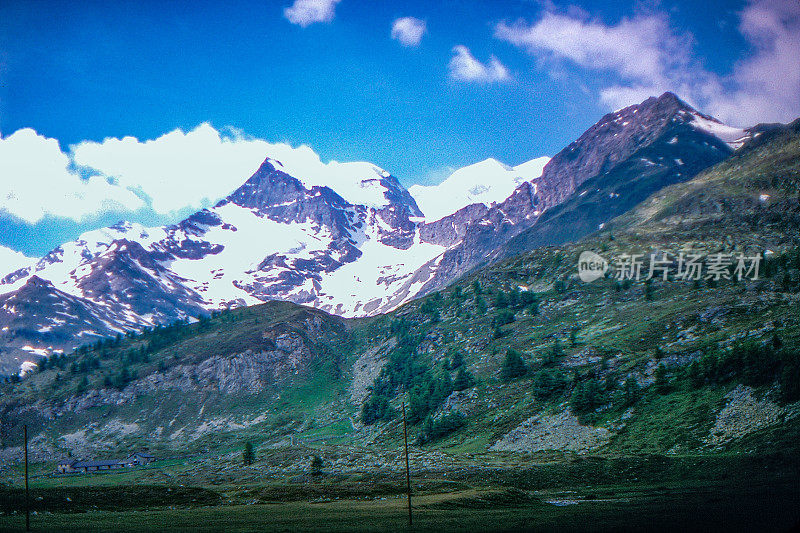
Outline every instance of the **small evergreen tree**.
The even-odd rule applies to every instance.
[[[498,289],[497,293],[496,293],[494,298],[493,305],[496,308],[501,309],[505,308],[509,306],[509,299],[507,294],[503,290]]]
[[[254,462],[255,456],[253,447],[252,443],[248,441],[245,444],[243,452],[243,463],[246,465],[250,465]]]
[[[786,352],[783,357],[783,367],[779,379],[781,400],[787,403],[800,400],[800,352],[793,351],[791,352]]]
[[[322,473],[322,469],[324,465],[324,462],[320,456],[315,454],[311,457],[310,464],[310,473],[313,475],[319,475]]]
[[[573,392],[570,402],[573,412],[579,415],[589,413],[601,406],[605,400],[601,384],[596,378],[591,378],[578,383]]]
[[[506,354],[501,370],[501,379],[504,381],[509,381],[524,376],[527,372],[527,367],[519,352],[511,348],[508,348]]]
[[[645,299],[649,301],[653,300],[654,294],[654,288],[652,283],[652,279],[648,279],[645,283],[645,289],[644,293]]]
[[[473,386],[475,381],[472,375],[462,366],[458,370],[455,378],[453,382],[453,390],[457,391],[461,391],[469,388]]]
[[[480,283],[477,279],[473,281],[472,286],[473,293],[476,298],[476,302],[477,302],[477,298],[482,294],[482,288]]]
[[[667,371],[665,366],[662,362],[661,364],[659,364],[654,373],[655,381],[654,385],[656,390],[659,394],[663,394],[669,391],[670,385],[668,380]]]
[[[495,317],[493,321],[495,326],[498,327],[511,323],[515,321],[515,314],[512,310],[508,309],[501,309]]]
[[[579,329],[576,325],[575,328],[574,326],[570,331],[570,346],[575,347],[577,343],[577,336]]]
[[[557,338],[553,344],[551,350],[551,360],[554,361],[563,355],[563,350],[560,342]]]
[[[456,370],[464,365],[463,355],[460,350],[456,350],[453,354],[451,359],[449,363],[449,370]]]
[[[638,400],[640,396],[640,387],[636,379],[629,375],[624,382],[623,393],[624,402],[626,406],[634,405]]]
[[[567,384],[567,379],[561,371],[556,369],[542,369],[537,372],[534,378],[534,393],[537,399],[541,401],[546,401],[561,395],[566,388]]]
[[[83,376],[79,382],[76,388],[76,394],[80,395],[87,391],[89,384],[88,380],[86,376]]]

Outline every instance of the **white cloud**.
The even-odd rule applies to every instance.
[[[395,20],[392,26],[391,33],[391,38],[398,40],[404,46],[418,46],[427,30],[425,21],[412,17],[403,17]]]
[[[677,41],[670,33],[667,21],[660,17],[652,16],[622,20],[619,24],[611,26],[548,12],[537,23],[529,25],[519,22],[513,25],[501,23],[495,27],[495,37],[524,48],[532,54],[547,53],[559,58],[567,59],[583,67],[615,70],[627,80],[647,81],[664,79],[667,66],[681,59],[682,54]]]
[[[454,55],[451,59],[448,66],[450,78],[460,81],[489,83],[506,81],[510,79],[510,75],[507,68],[495,57],[491,56],[488,64],[483,64],[474,57],[466,46],[458,45],[452,49]]]
[[[20,268],[33,264],[37,260],[5,246],[0,245],[0,272],[5,273],[13,272]]]
[[[704,87],[710,112],[735,122],[742,119],[744,125],[759,121],[787,121],[800,116],[800,31],[800,3],[795,0],[762,0],[749,3],[740,14],[739,30],[755,49],[754,53],[738,63],[729,79],[715,80]],[[734,90],[725,89],[726,83],[734,85]]]
[[[72,147],[72,156],[76,165],[86,167],[111,180],[120,187],[137,193],[148,200],[153,211],[159,214],[168,214],[190,207],[197,208],[215,201],[224,196],[240,185],[255,171],[266,156],[269,144],[262,140],[245,138],[240,135],[224,136],[207,123],[187,132],[177,129],[154,140],[140,141],[134,137],[110,138],[100,142],[84,142]]]
[[[26,128],[0,139],[0,212],[4,212],[29,223],[36,223],[47,215],[56,215],[82,221],[102,211],[123,210],[133,211],[145,206],[144,202],[129,190],[110,184],[100,175],[92,174],[85,180],[73,169],[69,156],[62,152],[56,140],[38,135],[34,130]]]
[[[331,22],[335,15],[335,7],[341,0],[295,0],[293,5],[284,9],[284,17],[292,23],[300,26],[304,28],[312,24],[322,22]]]
[[[152,140],[140,140],[134,137],[108,138],[101,142],[87,141],[71,146],[69,151],[62,151],[57,141],[39,135],[31,129],[20,130],[5,138],[0,137],[0,210],[30,224],[35,224],[47,216],[71,219],[80,222],[90,222],[109,212],[124,218],[133,213],[167,221],[183,215],[188,211],[212,205],[244,183],[268,157],[281,163],[278,168],[301,180],[306,186],[329,186],[350,202],[371,205],[384,205],[383,189],[364,186],[363,179],[370,183],[383,174],[383,170],[366,162],[323,162],[313,149],[305,145],[294,147],[285,143],[270,143],[262,139],[250,138],[235,130],[223,134],[206,122],[187,132],[177,129]]]
[[[738,63],[730,75],[721,76],[709,71],[692,54],[694,37],[674,31],[665,12],[624,19],[612,25],[590,20],[581,14],[561,14],[551,11],[547,12],[535,23],[498,23],[495,28],[495,36],[523,49],[543,62],[556,61],[568,62],[588,70],[612,73],[618,80],[601,89],[598,96],[602,103],[613,108],[623,107],[668,90],[676,92],[683,98],[722,119],[737,125],[750,125],[759,121],[790,120],[800,114],[800,69],[796,60],[800,55],[800,4],[795,0],[753,0],[741,11],[739,30],[752,46],[752,53]]]

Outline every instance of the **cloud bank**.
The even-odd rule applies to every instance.
[[[738,29],[751,46],[751,54],[737,63],[729,75],[721,76],[707,70],[692,54],[693,35],[675,32],[666,13],[655,13],[628,18],[611,25],[580,15],[559,13],[551,9],[535,22],[498,23],[495,27],[495,37],[519,47],[542,62],[564,62],[583,69],[612,75],[617,79],[601,89],[598,96],[602,103],[613,108],[623,107],[668,90],[674,91],[691,103],[734,125],[747,126],[759,121],[788,121],[800,114],[800,70],[797,59],[800,55],[800,3],[795,0],[751,0],[740,13]]]
[[[474,57],[466,46],[458,45],[452,49],[453,55],[448,66],[449,74],[450,78],[458,81],[486,83],[509,81],[510,77],[509,71],[496,57],[492,56],[487,64],[483,64]]]
[[[0,244],[0,272],[8,273],[29,265],[35,262],[36,258],[31,258],[19,252]]]
[[[391,38],[399,41],[402,45],[407,47],[418,46],[427,30],[425,21],[412,17],[404,17],[394,20],[391,31]]]
[[[295,0],[293,5],[284,9],[284,17],[290,22],[304,28],[315,23],[326,22],[331,22],[335,15],[335,7],[341,0]]]
[[[56,139],[44,138],[31,129],[22,129],[0,140],[0,212],[5,212],[25,222],[33,224],[48,215],[55,215],[82,221],[93,213],[109,211],[134,211],[145,206],[143,200],[131,191],[108,182],[103,176],[97,173],[90,173],[84,178],[78,170],[74,168],[70,156],[62,152]]]
[[[251,176],[268,155],[276,159],[311,161],[326,166],[308,146],[295,148],[290,145],[249,138],[236,131],[221,133],[205,122],[187,133],[178,129],[152,140],[141,141],[133,137],[109,138],[101,142],[85,141],[63,151],[56,140],[39,135],[33,129],[22,129],[0,140],[0,212],[34,225],[46,217],[66,218],[79,222],[90,221],[108,213],[124,214],[144,210],[160,215],[174,214],[211,205],[231,192]]]

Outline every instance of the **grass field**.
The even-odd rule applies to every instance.
[[[597,487],[594,500],[569,492],[530,495],[519,491],[475,490],[422,496],[414,500],[414,531],[612,531],[624,530],[647,531],[786,531],[800,521],[800,497],[795,486],[708,487],[678,489],[631,487]],[[366,501],[352,500],[243,505],[226,505],[186,508],[127,511],[91,511],[79,513],[38,513],[32,516],[32,531],[408,531],[406,500],[400,496]],[[24,531],[24,514],[0,517],[0,531]]]
[[[719,457],[652,457],[596,458],[528,464],[496,469],[475,465],[470,468],[414,474],[414,531],[786,531],[800,524],[800,486],[796,459],[788,456],[767,458]],[[191,486],[180,483],[145,484],[147,470],[117,475],[89,475],[36,479],[31,491],[32,531],[409,531],[403,477],[395,473],[349,475],[296,476],[271,482],[231,483],[219,486]],[[23,492],[18,482],[0,489],[0,531],[24,531]]]

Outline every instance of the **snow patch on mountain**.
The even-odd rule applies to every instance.
[[[456,170],[440,184],[431,186],[413,185],[408,189],[428,221],[435,221],[451,214],[468,205],[482,203],[489,206],[493,203],[501,202],[510,196],[522,182],[535,180],[541,175],[544,167],[549,161],[550,157],[540,157],[514,167],[510,167],[494,159],[490,158],[475,164]]]
[[[295,259],[313,261],[316,255],[325,252],[331,240],[330,232],[324,227],[316,227],[310,222],[281,223],[265,217],[256,210],[229,203],[212,210],[224,223],[217,226],[211,226],[196,240],[221,246],[221,251],[198,258],[177,258],[168,264],[169,269],[186,280],[186,285],[201,295],[209,308],[217,308],[234,299],[240,299],[249,306],[261,302],[240,287],[253,281],[264,258],[274,254],[288,255]],[[270,273],[279,278],[280,271],[291,269],[275,266]],[[179,241],[183,238],[194,239],[190,236],[177,234],[172,238]]]
[[[351,204],[379,208],[389,205],[389,200],[384,196],[385,189],[381,179],[388,177],[389,173],[377,166],[367,162],[350,162],[342,163],[335,161],[323,163],[318,154],[305,144],[296,148],[283,144],[269,146],[268,158],[276,168],[301,181],[306,189],[310,189],[315,186],[326,186],[332,189]]]
[[[374,225],[366,225],[359,248],[362,253],[360,258],[322,276],[318,307],[329,312],[348,317],[374,314],[378,310],[387,311],[408,300],[414,296],[429,278],[414,279],[413,275],[424,265],[441,254],[447,249],[443,246],[421,242],[417,229],[412,246],[404,250],[381,243],[377,229]]]
[[[693,117],[691,124],[694,128],[707,133],[718,138],[727,144],[731,149],[736,150],[752,137],[746,130],[726,125],[719,121],[711,117],[705,116],[699,113],[692,113]]]

